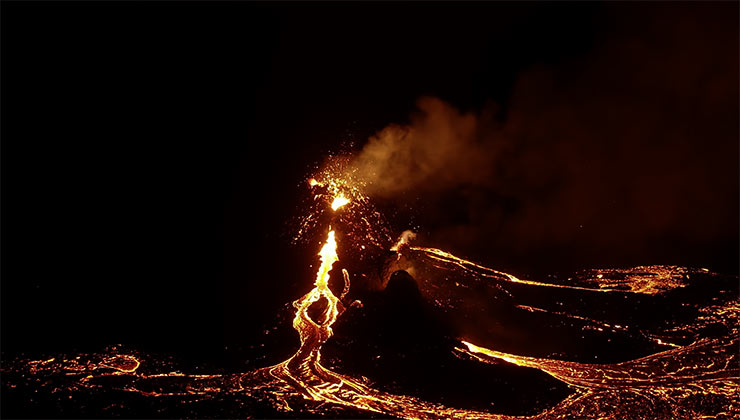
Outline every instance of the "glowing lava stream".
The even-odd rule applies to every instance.
[[[272,395],[275,402],[285,410],[292,411],[290,404],[301,404],[293,398],[299,396],[320,403],[332,403],[409,419],[503,419],[512,417],[492,413],[452,408],[411,397],[386,393],[372,388],[365,382],[335,373],[320,365],[321,347],[332,335],[331,327],[344,308],[340,301],[349,289],[349,275],[343,270],[345,288],[340,298],[336,297],[328,287],[329,273],[338,258],[336,253],[337,245],[334,231],[330,229],[326,242],[320,251],[321,261],[314,288],[293,304],[297,311],[292,325],[299,333],[301,345],[298,351],[286,361],[274,366],[257,370],[242,377],[242,389],[263,390]],[[539,369],[570,385],[583,389],[554,407],[530,418],[570,418],[575,411],[582,415],[587,406],[595,401],[597,405],[614,398],[621,399],[621,389],[633,389],[628,386],[632,378],[629,364],[611,366],[605,365],[590,365],[547,359],[538,359],[501,353],[463,342],[468,350],[456,349],[481,362],[491,363],[496,359],[502,359],[517,365]],[[612,291],[611,287],[599,289],[544,283],[529,281],[464,260],[441,250],[430,248],[404,247],[410,251],[418,252],[439,264],[451,264],[478,276],[534,286],[555,287],[601,292]],[[350,202],[339,190],[335,182],[329,182],[331,208],[335,211]],[[728,385],[709,383],[697,393],[702,394],[715,391],[725,392],[734,386],[731,380]],[[314,320],[308,314],[309,308],[323,297],[326,301],[323,313]],[[628,291],[651,294],[659,292],[659,287],[641,285]],[[613,388],[604,380],[615,380],[628,383]],[[725,368],[714,374],[725,380],[727,373]],[[661,273],[660,279],[671,277],[672,269]],[[602,375],[602,370],[613,370],[614,375]],[[648,364],[653,360],[649,357],[639,361]],[[325,185],[311,179],[309,185]],[[599,417],[614,418],[613,412]],[[666,392],[662,387],[657,392]],[[604,391],[596,392],[603,387]]]
[[[297,309],[292,325],[299,333],[300,347],[293,356],[279,364],[243,373],[220,375],[187,375],[179,372],[151,373],[151,365],[143,365],[139,355],[109,354],[19,362],[10,369],[16,380],[40,388],[53,387],[52,394],[72,398],[72,394],[57,394],[59,390],[77,392],[81,389],[117,389],[151,397],[175,397],[182,404],[216,398],[221,402],[225,395],[247,396],[254,400],[268,402],[281,411],[342,416],[335,406],[344,406],[406,419],[451,419],[544,420],[580,418],[619,420],[626,418],[740,418],[740,357],[737,352],[740,339],[737,320],[740,308],[737,298],[715,303],[699,308],[700,315],[692,324],[672,326],[668,332],[697,336],[702,329],[716,324],[727,327],[728,333],[721,337],[705,337],[685,346],[656,341],[676,348],[615,364],[593,364],[517,355],[486,348],[465,341],[453,352],[461,359],[496,365],[504,361],[523,368],[537,369],[574,388],[572,394],[552,407],[532,416],[511,416],[481,411],[453,408],[414,397],[387,393],[370,387],[367,378],[358,379],[332,372],[321,365],[321,347],[332,335],[332,326],[345,308],[342,302],[349,290],[349,274],[343,269],[344,289],[338,298],[329,288],[330,272],[338,258],[335,231],[330,228],[320,252],[321,263],[312,289],[292,304]],[[653,295],[685,286],[684,278],[698,270],[672,266],[644,266],[627,269],[592,270],[585,282],[577,286],[529,281],[467,261],[439,249],[408,246],[414,234],[408,230],[393,248],[397,253],[421,264],[464,272],[472,282],[488,281],[518,283],[531,286],[574,289],[592,292],[625,292]],[[308,185],[316,188],[313,202],[330,207],[335,212],[351,202],[353,206],[345,209],[343,221],[350,230],[344,233],[346,240],[357,243],[359,238],[384,248],[382,229],[381,218],[357,187],[330,176],[322,182],[309,178]],[[526,305],[515,305],[520,309],[597,322],[600,327],[623,330],[631,326],[612,325],[565,312],[554,312]],[[301,229],[316,228],[315,214],[309,213]],[[309,316],[312,305],[321,305],[320,315]],[[362,221],[360,230],[349,219]]]
[[[273,378],[285,383],[276,385],[284,390],[278,394],[288,395],[295,391],[300,392],[304,397],[317,401],[330,402],[378,412],[387,411],[380,408],[383,402],[374,392],[363,384],[352,379],[332,372],[320,365],[320,348],[332,335],[331,327],[344,307],[340,301],[349,290],[349,276],[346,270],[342,270],[345,283],[344,291],[338,299],[328,287],[332,265],[338,260],[335,232],[330,228],[326,242],[320,251],[321,265],[318,271],[315,286],[311,291],[292,304],[298,310],[292,324],[299,334],[301,345],[298,351],[289,359],[277,365],[256,371],[258,376],[267,373]],[[323,297],[326,301],[326,306],[322,314],[318,317],[319,324],[308,315],[309,307]],[[335,211],[350,201],[341,194],[335,197],[331,205]],[[282,399],[283,408],[290,409],[287,401]]]
[[[646,294],[655,295],[666,289],[684,286],[674,278],[683,276],[688,270],[682,267],[668,266],[653,266],[635,267],[635,269],[643,269],[654,274],[653,277],[641,277],[636,275],[630,276],[633,282],[623,284],[627,289],[617,289],[605,281],[597,287],[585,287],[560,284],[546,283],[520,279],[513,275],[482,266],[455,256],[447,252],[434,248],[408,246],[409,250],[418,252],[434,261],[446,264],[452,264],[474,275],[501,280],[509,282],[541,287],[569,289],[591,292],[613,292]],[[621,273],[630,274],[628,270],[611,269],[609,270],[600,270],[599,279],[605,274]],[[403,243],[402,241],[394,247],[398,249]]]
[[[289,359],[277,365],[257,370],[245,375],[241,379],[242,389],[249,388],[266,390],[274,396],[277,403],[285,410],[292,411],[289,402],[290,397],[298,394],[308,399],[323,403],[327,402],[409,419],[470,418],[500,419],[504,416],[473,411],[452,409],[441,405],[422,401],[413,397],[390,394],[376,390],[353,378],[335,373],[320,365],[321,347],[332,335],[331,327],[344,308],[340,300],[349,290],[349,276],[346,270],[342,270],[345,286],[340,298],[336,297],[328,287],[329,275],[334,262],[338,261],[335,232],[330,228],[326,242],[320,251],[321,263],[313,289],[292,304],[298,310],[292,324],[299,334],[301,345],[298,351]],[[316,323],[308,314],[309,307],[322,298],[326,298],[326,307]],[[336,210],[350,201],[340,194],[332,201],[332,209]]]
[[[331,325],[335,322],[340,310],[341,303],[328,287],[329,275],[334,262],[338,261],[336,250],[335,232],[330,230],[326,241],[319,254],[321,258],[321,265],[318,271],[315,286],[311,291],[293,303],[297,310],[293,323],[300,336],[301,346],[294,356],[284,362],[269,369],[270,374],[295,386],[306,395],[315,400],[319,400],[327,396],[326,388],[341,387],[344,383],[343,378],[327,370],[320,365],[320,347],[332,334]],[[308,314],[309,307],[323,297],[326,299],[327,305],[321,317],[321,323],[316,323]],[[343,270],[345,284],[350,284],[347,271]]]
[[[390,394],[375,390],[352,378],[332,372],[320,365],[320,347],[332,334],[331,326],[344,308],[339,299],[331,291],[328,286],[329,276],[333,263],[337,261],[335,233],[330,230],[327,240],[320,253],[321,261],[314,289],[293,303],[298,310],[292,326],[299,332],[301,347],[291,358],[277,365],[258,370],[242,378],[242,387],[249,383],[254,388],[270,389],[284,410],[292,410],[288,402],[289,397],[298,393],[304,397],[317,402],[327,402],[410,419],[469,418],[500,419],[504,416],[465,410],[450,409],[441,405],[425,402],[412,397]],[[320,323],[315,322],[308,314],[308,308],[322,297],[328,301],[326,307],[320,318]],[[345,285],[342,297],[347,293],[349,281],[347,271],[343,270]],[[255,386],[257,382],[263,382],[263,385]]]

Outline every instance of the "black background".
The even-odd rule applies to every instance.
[[[637,5],[611,6],[599,3],[463,3],[146,3],[130,2],[2,3],[2,344],[4,353],[97,349],[106,344],[125,343],[141,349],[197,354],[215,354],[227,346],[258,342],[264,323],[274,319],[275,310],[304,293],[313,275],[314,249],[290,246],[284,223],[298,212],[310,171],[343,142],[363,143],[367,137],[391,122],[403,123],[421,95],[437,96],[463,110],[477,110],[492,102],[501,106],[503,119],[518,73],[534,66],[555,66],[590,53],[602,35],[602,26],[643,10]],[[706,265],[729,273],[737,269],[737,220],[728,220],[729,233],[710,242],[688,240],[654,252],[676,263]],[[737,3],[714,3],[719,13],[737,17]],[[541,270],[561,270],[553,258]],[[583,259],[577,269],[604,262]],[[648,252],[641,263],[655,263]],[[674,2],[653,7],[679,7]],[[727,128],[735,136],[737,125]]]

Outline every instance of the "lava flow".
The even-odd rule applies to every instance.
[[[112,350],[107,353],[15,362],[2,368],[10,389],[50,390],[48,394],[60,407],[75,401],[80,394],[115,390],[146,399],[175,399],[178,405],[239,400],[236,412],[245,417],[269,417],[290,412],[326,416],[388,416],[411,419],[552,419],[585,418],[615,419],[634,418],[740,418],[740,372],[737,279],[698,269],[669,266],[646,266],[627,269],[590,270],[562,280],[555,277],[546,282],[527,280],[462,259],[439,249],[410,246],[414,234],[406,233],[392,248],[384,220],[354,183],[326,172],[318,179],[309,179],[317,212],[310,212],[302,222],[299,235],[315,232],[329,208],[331,225],[319,253],[321,263],[312,289],[292,304],[296,311],[292,326],[299,333],[300,346],[294,355],[281,363],[245,373],[198,375],[170,371],[151,357]],[[571,392],[565,398],[533,415],[505,415],[497,411],[496,394],[491,390],[489,409],[465,409],[425,400],[412,392],[384,392],[359,373],[341,374],[322,366],[322,348],[333,335],[332,327],[345,310],[362,311],[362,304],[347,301],[351,276],[342,268],[344,287],[337,297],[329,286],[333,265],[339,260],[338,245],[344,241],[360,253],[383,245],[385,274],[402,270],[413,274],[421,295],[453,321],[459,320],[457,345],[446,351],[457,363],[472,365],[481,372],[492,367],[508,366],[501,374],[528,374],[535,370],[555,379]],[[77,407],[77,413],[98,418],[103,411],[129,417],[138,415],[115,403],[85,411]],[[672,316],[654,320],[655,306],[666,307]],[[710,297],[694,303],[686,303],[699,290]],[[617,347],[608,360],[597,359],[605,349]],[[192,412],[169,412],[169,417],[193,417]],[[442,373],[442,363],[428,366],[428,371]],[[556,334],[558,339],[547,341],[547,334]]]
[[[299,333],[301,346],[297,353],[287,360],[275,366],[258,370],[245,376],[242,383],[255,389],[269,389],[276,402],[286,410],[291,410],[288,397],[299,395],[320,403],[330,403],[352,407],[358,409],[408,418],[437,418],[441,416],[455,418],[469,418],[473,413],[467,411],[450,409],[434,404],[425,403],[415,398],[384,393],[373,389],[363,382],[333,372],[320,365],[321,347],[332,335],[331,327],[343,309],[340,299],[349,291],[349,276],[346,270],[342,271],[346,286],[340,298],[336,297],[328,286],[329,276],[333,263],[337,261],[335,232],[330,230],[326,242],[320,251],[321,261],[314,289],[293,304],[297,311],[293,325]],[[326,304],[317,324],[308,314],[309,307],[322,298],[326,299]],[[343,195],[339,195],[332,200],[332,209],[336,210],[349,202]],[[312,179],[309,184],[316,185],[316,181]],[[478,414],[485,417],[484,413]]]

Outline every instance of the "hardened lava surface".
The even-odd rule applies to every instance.
[[[297,230],[296,241],[310,241],[321,236],[320,264],[312,290],[293,302],[292,335],[280,348],[299,348],[290,358],[270,366],[203,373],[199,366],[177,366],[160,356],[112,348],[98,353],[49,355],[43,358],[2,358],[2,417],[67,418],[135,417],[140,418],[337,418],[480,419],[663,419],[740,418],[739,301],[738,278],[676,265],[586,270],[572,275],[527,279],[487,267],[437,249],[409,245],[413,235],[405,233],[393,247],[385,220],[363,193],[361,183],[337,160],[307,182],[312,194]],[[345,260],[342,267],[333,267],[340,258]],[[362,286],[351,289],[351,281]]]
[[[294,303],[296,314],[293,325],[299,333],[301,347],[293,357],[276,365],[244,372],[203,374],[183,372],[156,356],[112,348],[99,353],[55,356],[40,360],[15,359],[3,361],[3,395],[16,401],[3,413],[11,417],[110,417],[387,418],[526,418],[537,419],[604,418],[609,419],[740,418],[740,379],[737,277],[720,275],[707,270],[661,266],[589,270],[569,276],[527,280],[487,268],[434,249],[404,246],[387,260],[389,274],[383,291],[366,291],[335,296],[328,286],[328,274],[343,275],[331,270],[332,254],[323,252],[315,289]],[[323,296],[331,296],[317,315],[309,315],[310,302]]]

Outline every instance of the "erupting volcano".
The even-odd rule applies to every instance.
[[[740,183],[738,2],[31,2],[0,1],[1,108],[0,418],[354,418],[567,420],[740,419]]]
[[[148,400],[170,399],[189,404],[237,399],[246,416],[388,416],[413,419],[495,419],[518,418],[545,419],[590,418],[731,418],[740,416],[738,393],[740,377],[737,280],[701,269],[660,266],[585,271],[566,279],[550,277],[547,282],[527,280],[468,261],[438,249],[412,246],[413,234],[406,232],[390,247],[387,225],[362,191],[362,186],[343,176],[336,163],[310,182],[312,211],[303,216],[298,236],[309,236],[314,230],[328,231],[319,253],[320,263],[313,289],[294,302],[293,328],[299,333],[300,346],[294,355],[279,364],[245,373],[200,375],[156,372],[158,362],[140,354],[126,354],[115,348],[106,353],[35,360],[18,360],[3,369],[11,391],[36,389],[65,405],[64,398],[113,390]],[[444,403],[425,399],[423,383],[416,391],[392,384],[373,383],[370,360],[390,356],[381,352],[390,348],[412,352],[434,340],[437,332],[421,334],[417,343],[397,338],[374,344],[379,356],[369,357],[362,340],[374,341],[366,327],[355,331],[351,321],[380,323],[372,316],[379,302],[394,302],[380,328],[390,330],[404,323],[402,306],[420,312],[425,305],[447,321],[435,326],[435,318],[412,318],[412,328],[444,330],[440,354],[420,361],[439,381],[455,381],[462,392],[474,388],[489,401],[465,402],[465,407],[454,407],[455,397]],[[382,244],[387,248],[374,282],[371,273],[363,273],[366,288],[353,295],[369,297],[364,307],[350,292],[350,273],[343,267],[338,296],[332,289],[331,278],[340,278],[333,266],[339,260],[338,251],[349,238],[360,252]],[[496,392],[480,391],[487,374],[490,380],[508,379],[516,384],[522,374],[528,388],[542,396],[528,408],[502,404]],[[335,370],[322,366],[322,347],[332,343],[333,327],[346,311],[354,312],[332,352]],[[388,300],[389,289],[406,290],[401,300]],[[646,309],[661,304],[665,309],[661,318]],[[104,409],[125,414],[124,405],[114,403]],[[454,392],[432,380],[426,386]],[[551,384],[537,391],[538,383]]]

